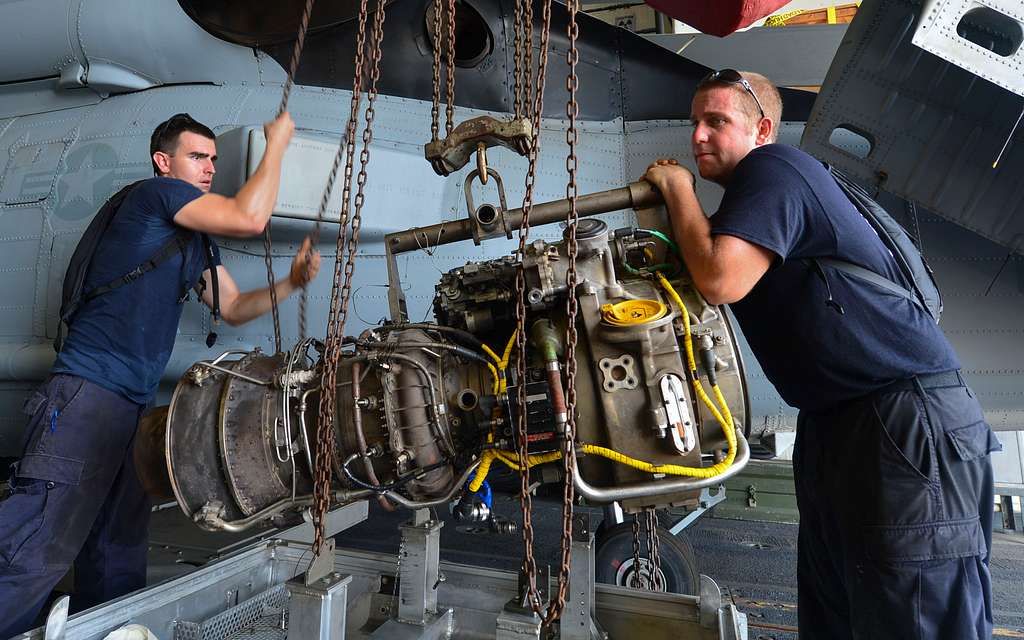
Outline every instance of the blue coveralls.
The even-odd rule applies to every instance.
[[[730,306],[766,375],[787,403],[800,410],[793,469],[801,518],[798,551],[798,614],[801,639],[833,640],[988,640],[992,629],[991,592],[988,562],[993,503],[989,452],[999,447],[976,400],[959,375],[960,362],[945,336],[921,304],[820,262],[825,257],[856,264],[905,287],[909,286],[887,248],[819,161],[797,149],[776,143],[755,148],[736,165],[717,212],[711,218],[712,234],[738,237],[770,251],[776,259],[749,293]]]
[[[986,640],[991,637],[993,621],[989,567],[993,505],[993,481],[989,453],[998,447],[975,398],[956,371],[906,380],[846,405],[822,412],[801,412],[793,463],[800,517],[798,545],[798,614],[801,639],[844,640],[908,639],[913,640]]]
[[[75,590],[70,603],[75,612],[145,587],[149,504],[135,473],[131,448],[142,409],[153,399],[174,344],[185,292],[193,288],[208,263],[197,233],[185,251],[167,260],[130,283],[88,299],[71,320],[67,337],[47,380],[28,400],[24,409],[29,417],[23,456],[13,470],[10,495],[0,502],[0,639],[30,629],[51,590],[74,562]],[[203,195],[199,189],[179,179],[154,178],[139,182],[125,198],[94,252],[83,291],[91,291],[123,276],[149,259],[180,231],[173,218],[184,205]],[[221,264],[215,246],[213,264]]]
[[[74,564],[75,590],[73,609],[82,610],[145,586],[150,503],[136,476],[131,447],[143,407],[80,377],[57,373],[49,378],[26,402],[25,411],[30,417],[23,457],[13,465],[9,498],[0,502],[0,622],[0,639],[31,628],[52,589]]]

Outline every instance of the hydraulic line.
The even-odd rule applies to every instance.
[[[685,334],[684,344],[694,389],[697,394],[722,427],[728,446],[726,458],[713,466],[704,468],[679,467],[673,475],[686,475],[694,477],[707,478],[721,474],[731,465],[735,458],[737,445],[733,418],[718,384],[712,384],[712,390],[722,410],[718,411],[705,392],[699,378],[693,351],[691,330],[688,311],[681,298],[663,274],[656,272],[656,276],[671,298],[680,308],[684,322]]]
[[[721,411],[711,402],[700,381],[693,352],[692,337],[688,311],[681,298],[661,272],[654,272],[662,286],[681,311],[685,329],[685,349],[693,386],[698,396],[721,425],[728,445],[728,451],[725,459],[709,467],[692,467],[670,464],[655,464],[634,458],[608,448],[596,445],[580,443],[579,447],[582,452],[603,457],[645,472],[687,477],[710,478],[720,475],[731,466],[736,457],[737,447],[733,418],[723,395],[717,383],[712,384],[712,389]],[[521,469],[516,452],[493,449],[483,451],[480,464],[470,485],[470,490],[477,491],[486,478],[495,458],[515,470]],[[560,451],[545,454],[528,455],[528,467],[562,458]]]
[[[397,349],[410,349],[421,348],[447,350],[454,352],[465,357],[487,365],[495,380],[496,387],[500,385],[500,378],[496,368],[487,358],[471,350],[461,346],[449,343],[428,341],[426,342],[404,342],[395,344],[383,343],[361,342],[358,345],[368,349],[381,350],[385,350],[392,353]]]
[[[492,372],[496,377],[494,388],[494,395],[498,395],[505,392],[507,388],[506,370],[508,365],[512,349],[516,341],[518,330],[516,328],[506,344],[502,357],[499,357],[486,343],[481,343],[482,350],[495,360],[497,366],[488,365]]]
[[[380,484],[369,456],[362,423],[362,409],[359,405],[361,396],[360,382],[361,362],[356,361],[352,363],[351,371],[353,408],[353,424],[359,450],[369,482],[373,487]],[[380,505],[387,511],[394,511],[395,507],[382,495],[377,496]]]
[[[477,337],[465,330],[453,327],[423,322],[425,323],[406,323],[385,325],[376,329],[376,331],[388,332],[397,330],[418,329],[449,334],[459,338],[470,346],[474,348],[482,350],[486,346]],[[496,363],[498,358],[494,356]]]
[[[486,479],[494,460],[499,460],[510,468],[519,471],[521,467],[518,462],[518,456],[516,452],[493,449],[486,449],[482,454],[480,463],[472,480],[469,485],[469,489],[474,492],[478,490]],[[533,454],[529,456],[528,464],[531,468],[536,465],[559,460],[562,456],[561,451],[542,454]]]
[[[430,412],[432,416],[435,433],[433,435],[445,445],[450,456],[455,455],[455,448],[449,432],[442,423],[439,411],[438,396],[428,370],[419,362],[410,356],[399,353],[389,352],[381,355],[382,358],[396,360],[407,363],[417,369],[423,378],[429,393]]]
[[[385,485],[372,485],[361,480],[352,474],[348,466],[359,454],[352,454],[345,460],[341,466],[342,471],[348,480],[353,484],[361,488],[370,490],[379,493],[389,492],[401,487],[418,478],[434,470],[447,466],[449,462],[445,460],[417,469],[400,476],[394,481]]]

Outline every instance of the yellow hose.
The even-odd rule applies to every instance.
[[[688,367],[691,373],[693,387],[697,395],[721,425],[728,445],[726,459],[709,467],[692,467],[670,464],[658,465],[636,459],[608,448],[590,444],[578,444],[577,448],[585,453],[600,456],[645,472],[688,477],[707,478],[718,476],[730,467],[735,459],[737,448],[734,421],[725,399],[718,385],[712,385],[712,389],[721,411],[714,405],[704,390],[699,378],[693,351],[689,314],[684,302],[662,273],[656,272],[659,282],[682,312],[685,331],[684,343]],[[470,490],[475,492],[481,487],[496,459],[515,470],[521,470],[516,452],[493,449],[488,449],[483,452],[480,464],[469,486]],[[561,451],[548,453],[528,455],[528,467],[557,460],[562,457]],[[505,350],[504,365],[516,336],[514,332]]]
[[[486,363],[493,377],[492,394],[497,396],[500,390],[502,377],[494,365],[490,363]]]
[[[721,474],[732,464],[735,459],[737,449],[735,431],[732,415],[718,385],[713,385],[712,389],[722,409],[722,413],[714,406],[705,392],[699,379],[693,351],[691,330],[688,311],[681,298],[662,273],[656,272],[661,285],[665,288],[671,298],[681,309],[685,330],[685,338],[684,342],[688,366],[691,372],[692,384],[698,396],[721,425],[728,447],[726,459],[710,467],[679,467],[673,475],[686,475],[694,477],[707,478]],[[678,465],[662,465],[670,468]]]
[[[487,449],[482,454],[481,461],[469,486],[470,490],[475,492],[479,489],[489,472],[494,460],[498,460],[517,472],[521,467],[518,462],[518,456],[516,452],[493,449]],[[561,452],[552,452],[543,454],[533,454],[528,456],[528,466],[532,468],[537,465],[561,459]]]
[[[492,394],[497,395],[505,392],[507,388],[507,383],[505,372],[508,366],[510,355],[516,339],[518,329],[516,329],[511,336],[506,345],[502,356],[500,357],[485,343],[481,343],[484,352],[494,360],[496,365],[489,363],[486,364],[491,371],[494,378],[494,383],[492,386]]]

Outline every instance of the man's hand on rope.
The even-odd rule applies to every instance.
[[[306,237],[292,263],[289,278],[292,285],[297,288],[304,287],[315,278],[318,273],[320,267],[321,257],[318,251],[314,250],[311,245],[311,239]]]
[[[286,148],[294,132],[295,124],[288,112],[283,112],[280,116],[269,122],[265,123],[264,127],[264,131],[268,147],[274,145],[279,145]]]

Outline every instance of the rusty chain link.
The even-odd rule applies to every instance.
[[[276,289],[276,281],[273,269],[271,250],[272,249],[271,228],[271,221],[269,218],[263,231],[263,240],[265,256],[265,263],[269,293],[271,301],[271,309],[274,333],[274,354],[282,353],[282,340],[279,315],[278,300]]]
[[[277,116],[282,115],[287,109],[291,91],[294,83],[294,79],[303,48],[308,28],[312,10],[314,4],[314,0],[307,0],[300,20],[300,24],[288,72],[283,90],[282,98],[277,112]]]
[[[433,8],[433,24],[434,36],[432,78],[431,136],[431,142],[438,141],[441,85],[440,80],[441,56],[441,13],[439,5],[440,0],[434,0],[432,4]]]
[[[514,115],[516,119],[524,116],[523,109],[524,101],[523,92],[524,80],[523,76],[524,70],[528,76],[531,70],[524,69],[522,55],[523,39],[524,10],[522,2],[516,0],[514,11],[514,90]],[[530,100],[528,94],[524,100]]]
[[[272,246],[271,218],[266,223],[263,234],[266,267],[274,334],[274,346],[275,354],[282,352],[282,343],[276,282],[273,269],[271,250]],[[277,118],[286,111],[299,61],[304,44],[314,0],[307,0],[302,16],[280,103],[277,112]],[[300,314],[304,314],[304,296],[300,303]],[[304,335],[300,332],[300,340]]]
[[[567,31],[569,46],[566,59],[569,68],[566,85],[570,97],[565,109],[569,122],[566,135],[569,151],[566,161],[568,177],[566,195],[569,205],[566,245],[569,263],[566,276],[567,292],[566,311],[567,315],[565,372],[566,378],[566,410],[567,416],[563,438],[563,533],[561,549],[561,565],[555,598],[544,619],[545,627],[557,620],[564,608],[569,579],[571,556],[572,522],[574,494],[574,477],[576,469],[575,448],[576,419],[575,412],[577,401],[576,385],[577,365],[575,354],[578,340],[576,325],[578,306],[576,291],[578,282],[577,269],[578,246],[577,241],[578,211],[576,207],[578,162],[576,151],[578,140],[576,121],[579,114],[577,99],[578,79],[575,69],[579,59],[577,45],[578,33],[577,16],[579,0],[566,0],[569,16]]]
[[[657,520],[655,510],[651,508],[644,511],[647,517],[648,537],[649,570],[650,572],[650,589],[654,591],[665,591],[664,576],[661,570],[659,538],[657,531]]]
[[[644,583],[641,571],[642,562],[641,551],[641,540],[640,519],[638,513],[634,513],[632,524],[632,536],[633,562],[632,571],[627,586],[636,589],[640,589],[644,588]]]
[[[433,28],[434,32],[432,76],[431,138],[431,142],[438,141],[441,94],[441,80],[440,76],[442,45],[446,45],[445,50],[446,82],[446,105],[445,109],[446,119],[446,136],[450,135],[454,126],[454,102],[455,82],[454,78],[455,0],[437,0],[433,0]],[[445,25],[442,24],[442,1],[444,1]],[[445,28],[446,35],[442,34],[442,26]]]
[[[447,70],[446,136],[450,136],[454,126],[454,112],[455,90],[454,68],[455,34],[455,15],[456,9],[455,0],[447,0],[447,60],[446,64]]]
[[[533,1],[524,1],[523,6],[523,22],[522,26],[523,34],[523,47],[522,58],[524,89],[523,88],[524,116],[533,119],[533,109],[531,105],[536,106],[532,92],[532,80],[533,76],[532,55],[533,31]],[[546,59],[546,50],[543,55]]]
[[[357,192],[351,217],[352,233],[348,236],[348,226],[351,207],[351,188],[357,127],[366,55],[365,37],[368,13],[367,0],[361,0],[360,7],[351,109],[346,129],[345,150],[346,159],[341,213],[326,339],[324,354],[321,360],[321,388],[315,464],[314,505],[314,553],[319,554],[324,542],[324,528],[331,497],[330,483],[334,448],[334,418],[337,368],[341,353],[341,343],[348,310],[355,256],[357,248],[370,143],[372,139],[373,103],[376,97],[386,0],[379,0],[369,45],[371,65],[366,116]],[[342,277],[342,254],[347,252],[344,268],[344,285],[339,288]]]
[[[636,589],[656,591],[665,591],[664,576],[661,570],[660,553],[660,544],[657,529],[657,519],[654,509],[646,509],[634,514],[632,527],[633,569],[630,579],[626,586]],[[646,544],[647,558],[643,557],[641,550],[641,540]]]
[[[538,615],[542,615],[540,599],[536,584],[537,567],[533,552],[532,500],[529,489],[530,481],[527,446],[526,385],[526,362],[527,332],[525,324],[525,279],[522,262],[529,233],[537,164],[540,146],[539,134],[547,66],[547,56],[551,16],[551,0],[546,0],[543,10],[540,57],[538,67],[537,88],[530,111],[533,125],[528,159],[523,206],[523,215],[518,237],[518,249],[519,263],[515,277],[516,300],[515,312],[517,329],[516,334],[517,352],[516,361],[517,401],[519,408],[517,419],[517,451],[520,469],[520,498],[523,523],[524,557],[522,567],[528,581],[526,594],[531,607]],[[532,0],[520,0],[528,5]]]

